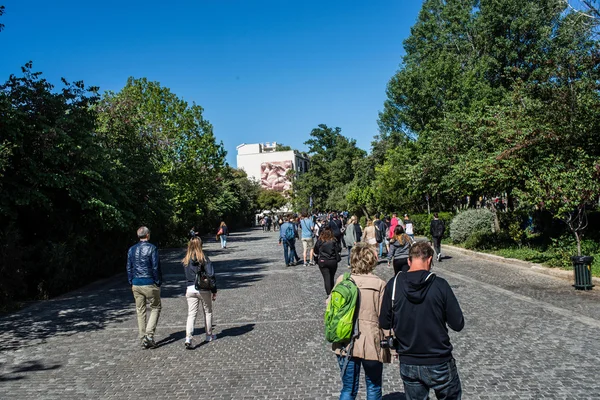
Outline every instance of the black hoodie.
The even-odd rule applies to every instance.
[[[392,324],[392,297],[394,286],[394,277],[389,281],[386,287],[379,318],[380,329],[393,329],[399,344],[397,350],[402,363],[413,365],[432,365],[444,363],[452,358],[452,346],[449,338],[447,326],[456,331],[462,330],[464,326],[464,318],[458,302],[447,281],[427,271],[421,270],[411,272],[399,273],[396,282],[395,300],[393,306],[393,328]]]

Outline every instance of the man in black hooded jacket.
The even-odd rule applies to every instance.
[[[448,326],[455,331],[463,330],[464,324],[463,313],[453,292],[447,281],[430,272],[434,251],[427,242],[418,242],[411,247],[408,263],[410,268],[408,272],[398,274],[387,283],[379,317],[380,329],[393,329],[397,344],[396,350],[400,359],[400,371],[404,386],[407,400],[428,399],[429,390],[433,388],[438,399],[461,399],[462,391],[448,333]]]

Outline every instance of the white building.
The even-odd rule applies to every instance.
[[[260,182],[263,188],[284,191],[290,189],[292,184],[292,178],[300,174],[308,171],[309,164],[309,160],[306,155],[294,150],[284,151],[277,151],[277,142],[272,143],[256,144],[242,144],[237,147],[237,168],[242,169],[246,172],[249,178],[253,178]]]

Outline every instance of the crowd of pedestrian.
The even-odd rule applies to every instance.
[[[340,399],[355,399],[358,393],[361,369],[365,375],[365,384],[368,400],[382,399],[382,364],[391,362],[391,350],[397,352],[406,399],[428,399],[429,391],[433,389],[439,399],[461,399],[462,389],[448,334],[448,327],[459,332],[464,326],[463,314],[454,293],[446,281],[432,272],[434,254],[441,262],[441,241],[446,227],[435,212],[430,228],[433,246],[426,241],[415,242],[413,223],[407,214],[400,220],[395,213],[391,218],[381,215],[366,220],[363,228],[356,217],[344,213],[304,214],[280,216],[274,222],[270,216],[261,217],[259,222],[264,232],[279,231],[278,242],[283,248],[285,265],[289,267],[301,264],[308,267],[316,264],[322,276],[328,304],[343,305],[343,290],[336,289],[344,284],[346,292],[350,281],[356,289],[351,320],[351,334],[348,339],[332,341],[332,349],[338,358],[341,374]],[[149,242],[150,230],[143,226],[136,231],[140,241],[128,250],[127,274],[135,302],[138,322],[138,338],[143,349],[157,347],[154,336],[161,310],[160,289],[162,278],[158,249]],[[212,330],[212,307],[217,295],[217,284],[215,271],[196,229],[191,227],[186,253],[182,261],[186,283],[185,295],[188,306],[184,347],[192,350],[195,324],[200,309],[204,317],[206,343],[217,339]],[[394,276],[387,283],[372,273],[379,262],[386,259],[389,267],[394,269]],[[223,249],[227,248],[228,226],[222,221],[216,233]],[[335,278],[344,248],[350,272]],[[296,240],[302,240],[302,258],[296,253]],[[148,303],[151,309],[149,318],[146,311]]]

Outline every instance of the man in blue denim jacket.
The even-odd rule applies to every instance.
[[[448,333],[448,327],[458,332],[464,328],[463,313],[453,292],[447,281],[430,272],[434,251],[427,242],[417,242],[410,249],[408,262],[410,269],[406,272],[400,272],[387,283],[379,317],[380,329],[393,329],[396,341],[395,346],[400,358],[400,372],[404,384],[406,400],[427,400],[430,389],[434,390],[438,399],[457,400],[461,399],[462,393],[461,385],[452,351],[452,347]]]
[[[143,226],[137,230],[137,235],[140,241],[129,249],[127,261],[127,269],[128,281],[132,288],[136,306],[139,332],[139,338],[143,348],[155,348],[156,344],[154,340],[154,335],[161,309],[160,287],[162,283],[162,276],[159,257],[157,247],[148,242],[150,238],[150,231],[147,227]],[[151,312],[147,322],[146,313],[147,302],[150,303]]]

